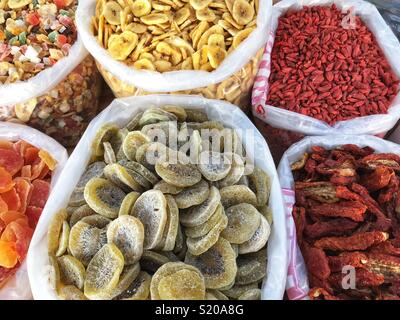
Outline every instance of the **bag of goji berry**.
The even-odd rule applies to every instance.
[[[5,121],[26,124],[39,130],[54,138],[66,147],[75,146],[89,122],[98,113],[98,103],[100,92],[101,78],[94,61],[88,54],[77,32],[75,24],[75,13],[78,4],[77,0],[68,0],[18,1],[1,1],[0,8],[0,120]]]
[[[288,234],[289,248],[289,263],[286,289],[289,299],[307,299],[310,288],[308,275],[306,265],[301,251],[298,244],[298,236],[296,226],[293,215],[293,209],[297,201],[301,201],[300,197],[296,198],[294,170],[298,170],[302,166],[308,166],[306,153],[310,154],[312,147],[322,147],[328,151],[346,145],[351,144],[357,146],[360,156],[365,150],[365,154],[371,154],[372,150],[376,153],[392,153],[400,155],[400,146],[391,142],[374,136],[362,135],[357,136],[353,135],[340,135],[335,136],[317,136],[307,137],[291,146],[283,155],[278,168],[278,172],[286,206],[286,225]],[[354,224],[357,228],[359,225],[346,218],[335,218],[344,229],[343,221],[347,224]],[[328,188],[321,188],[321,196],[327,199],[328,195]],[[328,186],[332,179],[321,183],[321,185]],[[356,148],[350,146],[345,150],[355,150]],[[320,204],[320,201],[315,201],[314,205]],[[307,235],[309,237],[311,232],[309,228]],[[296,207],[302,206],[298,202]],[[337,180],[339,186],[343,186]],[[309,156],[308,159],[314,161]],[[296,175],[300,174],[296,171]],[[330,232],[326,230],[322,232]],[[317,182],[310,182],[315,184]],[[330,222],[333,223],[331,218]],[[309,222],[306,223],[310,226]]]
[[[397,122],[400,117],[400,97],[399,93],[400,63],[400,43],[373,4],[360,0],[304,0],[284,0],[273,6],[271,31],[253,90],[252,102],[256,125],[266,138],[276,162],[290,145],[308,135],[355,134],[368,134],[384,136]]]
[[[0,122],[0,140],[12,143],[22,140],[34,147],[47,152],[57,163],[51,175],[51,179],[50,190],[52,190],[57,181],[68,158],[68,155],[64,147],[63,147],[53,139],[38,131],[29,127],[11,123]],[[32,299],[32,295],[29,282],[26,260],[24,260],[18,268],[15,274],[11,277],[7,277],[7,270],[0,266],[0,300],[19,300]],[[6,150],[7,152],[2,152],[0,158],[3,166],[7,161],[7,157],[13,154],[12,150]],[[0,230],[0,235],[5,230],[2,223]],[[0,149],[3,151],[4,142]],[[15,164],[16,160],[15,155],[13,158]],[[20,175],[15,173],[14,178]],[[0,240],[4,240],[3,235]],[[14,165],[8,162],[10,166]],[[2,192],[1,196],[5,195]]]

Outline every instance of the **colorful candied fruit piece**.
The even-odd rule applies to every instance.
[[[15,183],[15,187],[17,192],[19,195],[21,201],[21,205],[20,212],[25,213],[26,208],[31,198],[33,187],[31,183],[26,179],[22,178],[17,178],[13,180],[16,182]]]
[[[35,147],[28,147],[25,152],[24,155],[25,165],[31,165],[39,156],[39,149]]]
[[[13,211],[17,211],[20,209],[21,203],[20,198],[17,192],[16,191],[15,187],[10,190],[1,194],[0,196],[5,203],[7,204],[8,210]]]
[[[15,243],[0,240],[0,267],[8,268],[12,268],[17,264],[18,260],[18,254],[17,252]]]
[[[32,195],[29,204],[30,206],[34,206],[42,208],[44,208],[50,192],[50,185],[48,182],[41,180],[37,179],[39,180],[35,180],[32,182],[33,188]]]
[[[29,225],[31,228],[35,228],[37,224],[42,213],[43,209],[38,207],[32,206],[28,206],[25,213],[28,218]]]
[[[44,150],[40,150],[39,152],[39,156],[41,160],[42,159],[49,169],[52,171],[55,169],[57,162],[49,153]]]
[[[9,149],[0,149],[0,166],[4,167],[9,173],[12,176],[16,174],[21,169],[24,164],[24,159],[15,150]]]
[[[15,183],[13,182],[12,177],[8,170],[7,171],[4,167],[0,167],[0,193],[2,193],[6,192],[10,190],[14,187]]]

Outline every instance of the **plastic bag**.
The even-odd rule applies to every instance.
[[[285,290],[287,263],[287,246],[283,202],[277,174],[267,144],[247,117],[237,108],[229,103],[192,96],[184,96],[154,95],[155,96],[134,97],[116,100],[92,121],[77,147],[72,154],[58,183],[50,197],[31,243],[30,249],[28,253],[28,270],[34,299],[53,299],[57,298],[48,281],[49,273],[47,243],[47,228],[52,215],[62,208],[66,207],[74,187],[85,169],[90,157],[91,142],[99,128],[105,123],[112,122],[120,126],[125,125],[135,114],[152,106],[160,106],[168,104],[179,105],[183,107],[201,109],[206,111],[210,119],[218,120],[230,127],[254,132],[254,145],[245,145],[248,156],[261,168],[267,172],[271,178],[272,184],[270,200],[269,204],[273,213],[272,231],[268,243],[268,262],[267,278],[263,285],[263,299],[282,299]]]
[[[33,127],[53,137],[66,147],[74,146],[90,121],[97,113],[101,79],[93,59],[88,54],[79,36],[67,56],[59,61],[53,66],[42,71],[35,76],[25,81],[0,85],[0,120],[25,124]]]
[[[327,5],[335,3],[338,8],[354,8],[354,14],[361,17],[363,21],[374,35],[379,45],[396,75],[400,78],[400,43],[373,4],[360,0],[283,0],[272,7],[271,31],[253,90],[252,99],[253,113],[259,120],[257,126],[269,143],[275,140],[276,150],[272,150],[276,161],[280,158],[286,148],[298,141],[305,135],[362,134],[384,135],[388,131],[396,124],[400,117],[400,93],[396,97],[387,114],[365,116],[346,121],[337,122],[334,126],[330,126],[324,122],[301,114],[279,108],[266,104],[269,78],[271,71],[271,54],[279,17],[288,10],[300,10],[302,6]]]
[[[78,29],[86,47],[98,63],[98,67],[104,78],[118,98],[136,95],[144,95],[154,93],[165,93],[198,94],[211,99],[226,100],[248,110],[250,103],[251,91],[258,68],[259,63],[267,37],[270,21],[270,13],[272,9],[272,0],[261,0],[257,20],[257,27],[245,41],[225,59],[223,63],[214,72],[196,71],[175,71],[162,73],[135,69],[113,59],[98,43],[91,30],[91,23],[95,10],[96,0],[88,0],[79,2],[76,18]]]
[[[284,200],[286,204],[286,225],[288,233],[288,238],[290,251],[289,256],[289,264],[286,288],[289,299],[301,299],[306,298],[309,290],[306,267],[301,252],[297,245],[295,225],[292,215],[293,206],[295,202],[294,181],[291,169],[290,164],[298,160],[305,152],[309,151],[310,147],[315,145],[322,146],[328,149],[332,149],[344,144],[354,144],[361,147],[369,146],[379,153],[393,153],[400,154],[400,146],[391,142],[373,136],[361,135],[359,136],[349,135],[335,136],[319,136],[307,137],[290,147],[284,154],[278,168],[279,177],[284,196]]]
[[[60,175],[63,168],[68,159],[68,155],[65,149],[61,145],[51,138],[40,132],[34,129],[16,124],[0,122],[0,139],[3,139],[11,141],[24,140],[34,146],[46,151],[57,161],[57,165],[53,173],[51,184],[51,188],[53,188]],[[14,276],[9,279],[0,289],[0,300],[24,300],[31,299],[32,295],[29,284],[26,260],[25,260],[20,267]]]

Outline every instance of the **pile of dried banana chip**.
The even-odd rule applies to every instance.
[[[201,111],[168,105],[160,108],[151,108],[137,115],[122,129],[112,124],[106,124],[97,133],[92,143],[92,159],[74,190],[67,208],[56,213],[48,228],[48,246],[52,285],[61,299],[162,299],[261,299],[260,285],[266,275],[267,263],[266,245],[271,231],[272,214],[268,206],[271,181],[264,171],[251,165],[241,150],[242,144],[237,133],[215,121],[209,121],[206,114]]]
[[[96,13],[92,20],[93,32],[102,46],[107,49],[113,58],[135,68],[163,72],[175,70],[198,70],[211,71],[216,69],[230,52],[239,46],[251,33],[256,27],[256,22],[259,0],[97,0]]]

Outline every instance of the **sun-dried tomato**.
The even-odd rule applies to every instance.
[[[326,290],[323,288],[312,288],[309,293],[309,295],[310,299],[315,300],[339,300],[341,299],[331,294]]]
[[[354,230],[359,224],[346,218],[338,218],[336,219],[331,219],[328,221],[318,221],[313,224],[307,224],[304,230],[305,235],[309,238],[314,239],[329,236],[339,236],[344,234],[346,235],[350,232]]]
[[[367,255],[361,252],[345,252],[337,256],[332,256],[328,257],[329,265],[332,273],[333,272],[342,272],[344,266],[351,266],[355,268],[362,268],[367,262]]]
[[[331,204],[323,204],[311,207],[308,211],[312,214],[321,216],[326,217],[337,217],[348,218],[356,222],[360,222],[364,220],[364,215],[368,207],[357,201],[343,201],[343,202]]]
[[[305,262],[307,266],[308,271],[316,277],[322,280],[327,279],[330,274],[330,270],[327,256],[323,250],[309,245],[305,241],[302,247],[302,251]]]
[[[375,287],[383,284],[385,279],[383,275],[378,274],[374,273],[362,268],[355,268],[355,280],[356,288],[371,287]],[[329,283],[334,287],[340,289],[344,289],[342,284],[343,278],[347,276],[341,272],[337,272],[331,274],[329,278]]]

